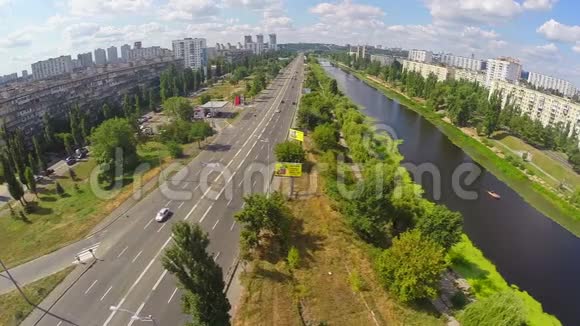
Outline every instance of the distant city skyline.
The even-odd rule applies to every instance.
[[[218,42],[236,44],[243,41],[243,35],[263,34],[266,42],[270,33],[276,33],[280,43],[309,42],[382,45],[386,47],[418,48],[470,57],[472,53],[478,58],[493,58],[499,56],[511,56],[521,59],[524,69],[569,80],[580,86],[580,22],[577,15],[580,10],[580,3],[573,0],[513,0],[477,1],[445,0],[384,1],[376,0],[314,1],[254,0],[154,0],[112,0],[102,1],[80,0],[0,0],[0,13],[4,21],[0,28],[0,53],[4,59],[0,63],[0,76],[29,69],[31,64],[37,61],[69,54],[74,57],[79,53],[93,52],[98,48],[117,47],[120,56],[120,46],[142,40],[145,46],[159,46],[170,49],[172,40],[188,37],[204,37],[210,46]]]

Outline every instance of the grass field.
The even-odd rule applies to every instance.
[[[565,181],[567,184],[575,186],[580,186],[580,176],[570,168],[553,159],[542,151],[528,144],[516,137],[504,134],[494,135],[493,138],[515,151],[526,151],[532,153],[532,162],[560,181]]]
[[[20,294],[16,289],[15,291],[0,295],[0,325],[7,326],[14,326],[18,325],[32,312],[33,308]],[[32,283],[24,287],[23,290],[26,295],[33,304],[40,304],[47,295],[59,284],[63,281],[68,274],[72,271],[74,267],[70,267],[64,270]]]
[[[300,252],[301,262],[298,269],[291,273],[284,261],[268,261],[262,260],[252,262],[242,277],[245,290],[233,325],[374,325],[372,313],[380,325],[445,325],[444,318],[440,317],[429,305],[419,307],[402,305],[389,296],[376,277],[373,269],[372,256],[373,249],[358,238],[346,224],[340,214],[333,209],[330,200],[323,194],[319,192],[303,199],[290,201],[289,205],[296,219],[290,241]],[[303,193],[308,187],[308,175],[296,179],[294,191]]]
[[[76,175],[76,181],[72,181],[68,173],[56,179],[64,189],[67,195],[60,197],[56,192],[54,183],[46,183],[40,186],[38,199],[34,199],[36,208],[34,212],[26,214],[26,220],[11,218],[9,210],[5,209],[0,217],[0,248],[2,248],[2,258],[10,268],[56,250],[85,236],[109,214],[132,194],[133,173],[127,173],[123,178],[124,186],[119,194],[110,200],[100,198],[92,191],[89,179],[91,172],[96,169],[96,163],[92,158],[87,161],[76,165],[73,169]],[[159,174],[161,166],[169,162],[169,155],[164,145],[156,142],[148,142],[139,146],[138,151],[142,161],[150,164],[149,170],[141,175],[141,185]],[[187,155],[181,160],[186,161],[198,154],[197,144],[187,144],[184,150]],[[13,204],[17,212],[22,211],[20,207]]]
[[[533,182],[521,171],[478,141],[467,135],[455,126],[444,121],[433,111],[387,86],[373,81],[366,76],[341,64],[342,68],[348,71],[371,86],[384,93],[387,97],[395,99],[408,108],[420,114],[440,130],[457,146],[461,148],[474,160],[483,166],[500,180],[504,182],[517,192],[532,206],[576,235],[580,237],[580,209],[572,205],[565,199],[540,184]]]
[[[466,235],[463,235],[461,242],[454,246],[449,253],[450,260],[454,269],[467,279],[477,299],[485,298],[497,292],[509,289],[513,289],[523,300],[527,309],[528,319],[528,325],[533,326],[540,326],[561,325],[559,321],[553,316],[543,312],[541,304],[532,297],[526,292],[512,288],[499,273],[491,262],[484,257],[482,252],[473,245]]]

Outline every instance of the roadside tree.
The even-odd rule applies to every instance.
[[[193,106],[190,100],[186,98],[182,97],[171,97],[164,101],[163,104],[164,110],[170,115],[177,119],[188,121],[190,120],[193,113]]]
[[[301,163],[305,162],[305,152],[301,144],[294,141],[284,141],[286,142],[278,143],[275,147],[275,153],[276,157],[279,162],[286,162]]]

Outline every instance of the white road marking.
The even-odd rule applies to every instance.
[[[213,226],[212,229],[213,231],[215,229],[220,220],[218,219]]]
[[[60,326],[62,323],[62,321],[59,321],[56,325],[56,326]]]
[[[124,296],[116,306],[117,307],[121,307],[124,302],[125,302],[127,297],[135,288],[150,268],[156,260],[157,258],[160,254],[165,248],[168,245],[172,238],[170,236],[159,250],[139,276],[129,289]],[[117,311],[115,310],[110,313],[110,314],[106,321],[104,322],[103,326],[107,326],[111,321],[114,317]]]
[[[85,292],[86,295],[97,282],[99,280],[95,280],[89,287]]]
[[[252,184],[252,188],[254,188],[256,184],[256,181],[258,180],[254,180]]]
[[[185,189],[186,188],[188,184],[187,183],[183,183],[185,184],[181,187],[181,189]]]
[[[244,181],[243,178],[238,184],[238,188],[241,187]]]
[[[168,301],[166,302],[169,304],[176,293],[178,289],[179,288],[175,288],[175,289],[171,295]]]
[[[230,206],[231,203],[233,199],[233,196],[228,202],[226,206]]]
[[[134,258],[132,261],[132,263],[136,263],[135,262],[142,253],[142,249]]]
[[[213,202],[207,209],[200,220],[199,223],[203,222],[203,221],[209,212],[211,208],[212,210],[213,206]]]
[[[119,254],[117,257],[118,258],[120,258],[125,252],[128,248],[128,246],[126,246]]]
[[[165,205],[165,207],[168,207],[172,202],[172,200],[169,200]]]
[[[216,259],[217,260],[221,253],[222,252],[218,252],[214,257],[213,259],[215,263]]]
[[[101,298],[100,301],[102,301],[110,291],[112,289],[112,285],[105,293]]]
[[[153,291],[155,291],[167,273],[167,270],[164,270],[160,277],[153,287],[152,290]]]
[[[184,201],[178,206],[178,210],[179,209],[183,206],[185,202]]]
[[[159,233],[167,224],[168,223],[163,223],[159,229],[158,228],[157,233]]]
[[[230,231],[233,231],[233,229],[236,223],[235,219],[230,228]]]
[[[135,312],[134,316],[139,316],[139,315],[145,304],[145,302],[142,302],[142,303],[139,307],[137,311]],[[136,319],[131,318],[130,323],[129,321],[128,326],[131,326],[134,322]]]
[[[152,219],[144,226],[144,230],[155,220],[153,219]]]

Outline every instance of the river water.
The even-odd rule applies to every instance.
[[[404,141],[398,148],[405,158],[404,163],[424,167],[435,166],[441,174],[441,186],[437,187],[433,177],[424,176],[420,182],[425,190],[425,197],[445,205],[451,209],[462,213],[464,217],[464,229],[470,238],[496,266],[507,281],[528,292],[542,304],[545,311],[558,317],[564,325],[580,325],[580,239],[532,207],[505,184],[479,166],[482,172],[471,186],[465,186],[467,173],[462,174],[463,188],[477,193],[477,199],[464,199],[453,188],[452,173],[461,166],[474,161],[433,125],[418,114],[384,95],[348,73],[324,63],[324,69],[337,80],[340,88],[357,104],[364,107],[363,113],[375,119],[377,124],[386,125],[394,131],[396,137]],[[491,189],[501,195],[501,200],[494,199],[485,192]]]

